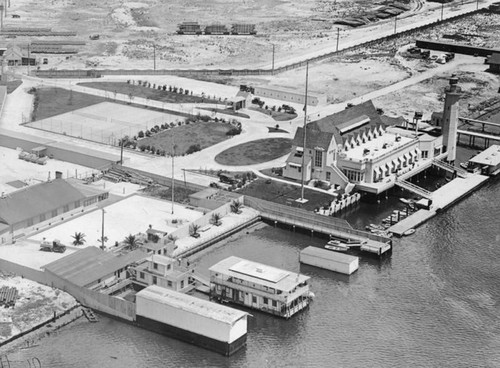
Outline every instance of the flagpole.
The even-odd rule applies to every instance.
[[[301,198],[300,200],[303,204],[304,200],[304,178],[305,166],[306,144],[306,131],[307,113],[307,109],[308,87],[308,61],[306,64],[306,74],[305,97],[305,102],[303,110],[304,110],[303,139],[303,150],[302,159],[301,182]]]

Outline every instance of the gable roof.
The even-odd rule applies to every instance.
[[[323,132],[318,130],[313,127],[308,125],[306,135],[306,148],[314,149],[317,147],[327,150],[331,143],[333,137],[333,133]],[[292,144],[299,147],[303,147],[304,143],[304,127],[299,127],[296,132]]]
[[[368,127],[384,125],[382,120],[371,100],[365,102],[348,108],[344,110],[321,119],[310,123],[311,126],[323,132],[333,133],[337,145],[343,143],[346,135],[350,134],[351,135]],[[341,132],[342,129],[346,130],[349,126],[353,126],[353,129],[350,129],[344,132]],[[360,124],[365,120],[370,120],[364,124]]]
[[[29,186],[11,193],[0,199],[0,221],[10,225],[44,214],[87,197],[63,179],[56,179],[51,181]]]
[[[94,246],[90,246],[45,265],[43,268],[54,274],[79,286],[84,287],[132,263],[148,257],[148,254],[142,249],[137,249],[123,255],[116,255],[111,252],[106,252]]]

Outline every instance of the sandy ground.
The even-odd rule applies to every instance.
[[[241,214],[229,213],[221,219],[221,226],[216,226],[210,225],[203,229],[204,231],[199,232],[201,236],[199,238],[189,237],[182,238],[177,240],[176,244],[178,248],[174,252],[172,256],[175,257],[179,254],[193,248],[202,243],[221,235],[229,230],[247,222],[258,215],[258,211],[245,207],[241,209]]]
[[[305,0],[300,2],[292,0],[259,0],[245,1],[221,0],[216,2],[171,0],[167,4],[159,0],[144,0],[140,2],[125,2],[117,0],[98,2],[90,0],[73,1],[65,0],[53,0],[50,7],[34,0],[21,0],[12,2],[9,12],[21,15],[19,19],[8,17],[5,21],[5,27],[51,27],[55,30],[77,30],[77,39],[87,41],[86,45],[79,48],[80,54],[69,56],[39,55],[49,57],[49,64],[41,67],[48,68],[80,68],[85,66],[119,68],[153,68],[153,55],[156,54],[156,68],[237,66],[242,67],[252,67],[271,64],[273,45],[275,45],[276,64],[303,59],[304,54],[313,55],[321,54],[336,47],[337,27],[341,29],[340,44],[343,48],[355,40],[368,40],[380,35],[393,33],[394,19],[382,20],[363,27],[352,29],[334,24],[335,19],[358,14],[362,11],[374,10],[383,5],[363,0],[339,0],[334,2],[323,0]],[[177,24],[184,21],[196,21],[204,25],[221,23],[229,26],[233,23],[256,23],[258,36],[184,36],[176,35]],[[397,17],[399,30],[434,21],[440,17],[441,5],[414,0],[410,2],[411,10]],[[445,16],[451,16],[465,9],[475,9],[475,0],[445,5]],[[17,37],[15,42],[22,43],[27,41],[27,37]],[[98,33],[100,40],[89,40],[89,36]],[[484,6],[492,1],[481,0],[479,5]]]
[[[49,176],[53,179],[55,178],[55,172],[59,171],[63,173],[63,178],[72,177],[82,177],[91,176],[92,173],[97,171],[87,167],[53,159],[49,159],[46,165],[40,165],[22,160],[18,158],[19,151],[2,147],[0,147],[0,192],[7,194],[19,189],[6,183],[16,181],[20,181],[27,185],[31,185],[48,180]]]
[[[178,227],[193,221],[203,216],[201,212],[188,209],[182,205],[174,204],[174,214],[172,214],[171,202],[140,196],[134,195],[104,208],[104,234],[108,237],[107,246],[111,246],[118,242],[122,242],[124,238],[130,234],[144,233],[150,225],[155,229],[170,233]],[[56,238],[60,240],[63,244],[70,245],[73,240],[72,235],[79,231],[86,235],[86,246],[95,246],[99,244],[102,232],[102,210],[96,210],[32,236],[28,239],[39,243],[44,237],[50,240]],[[178,219],[178,224],[172,224],[172,219]]]
[[[18,292],[18,298],[13,308],[0,308],[0,342],[5,340],[19,333],[35,326],[52,318],[55,312],[59,314],[77,304],[76,300],[70,295],[57,289],[51,288],[20,277],[12,277],[0,275],[0,285],[4,286],[17,288]]]

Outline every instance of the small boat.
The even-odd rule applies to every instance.
[[[413,234],[413,232],[414,234],[416,230],[413,228],[412,228],[402,233],[404,234],[401,235],[406,236],[408,236]]]
[[[460,167],[461,167],[466,170],[468,169],[468,162],[466,163],[460,163]]]
[[[405,198],[401,198],[399,199],[402,203],[406,204],[410,204],[414,202],[411,200],[409,200]]]
[[[329,241],[328,241],[327,245],[337,246],[341,244],[342,243],[338,240],[331,240]]]
[[[337,245],[328,245],[328,244],[324,246],[326,250],[327,249],[333,251],[341,252],[345,252],[348,251],[349,248],[343,246]]]

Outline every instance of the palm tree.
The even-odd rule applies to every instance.
[[[196,238],[200,237],[200,234],[198,232],[200,225],[194,223],[190,225],[189,230],[190,236]]]
[[[72,244],[76,246],[82,245],[86,242],[85,237],[86,236],[84,233],[80,232],[76,232],[74,233],[76,234],[72,235],[73,240]]]
[[[231,211],[234,213],[239,214],[241,213],[242,203],[237,200],[234,200],[231,205]]]
[[[211,222],[216,226],[220,226],[221,224],[220,220],[222,216],[218,213],[213,213],[211,217]]]
[[[169,241],[173,242],[174,246],[175,244],[175,243],[178,239],[178,237],[172,234],[169,234],[167,238],[168,238]]]
[[[129,248],[131,250],[138,248],[139,244],[138,240],[135,235],[130,234],[124,239],[124,243],[128,249]]]

